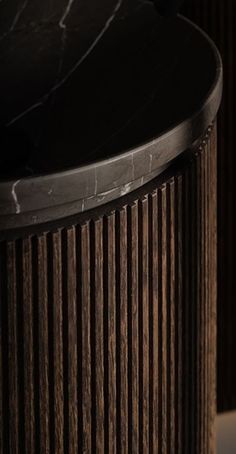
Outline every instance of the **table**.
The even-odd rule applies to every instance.
[[[158,16],[151,4],[116,5],[103,34],[92,40],[93,26],[80,47],[76,33],[83,33],[79,27],[63,28],[65,49],[55,81],[53,20],[43,30],[42,49],[35,53],[39,38],[36,32],[28,41],[29,26],[13,32],[9,44],[11,50],[0,83],[3,88],[2,131],[3,149],[0,186],[0,422],[0,453],[94,453],[181,452],[202,454],[215,452],[216,291],[216,118],[222,92],[222,67],[219,54],[212,41],[198,28],[182,17],[165,19]],[[31,57],[25,62],[25,48],[19,45],[19,34]]]

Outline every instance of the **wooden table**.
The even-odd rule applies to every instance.
[[[43,87],[34,73],[35,91],[28,91],[24,80],[21,87],[26,97],[16,96],[14,103],[6,101],[2,137],[5,152],[0,189],[0,453],[37,454],[88,453],[183,453],[210,454],[215,452],[216,286],[216,117],[221,97],[222,73],[220,57],[213,43],[197,28],[183,18],[161,19],[147,3],[138,7],[128,8],[117,16],[106,34],[76,73],[60,80],[48,98],[30,99]],[[33,58],[23,69],[32,75],[35,62]],[[51,72],[42,65],[45,85]],[[9,84],[15,77],[9,64]],[[0,81],[7,93],[8,79]],[[66,61],[74,58],[74,46]],[[19,68],[23,57],[18,48]]]

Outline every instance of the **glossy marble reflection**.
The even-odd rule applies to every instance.
[[[0,79],[1,95],[0,118],[0,145],[2,150],[0,166],[2,177],[14,178],[15,182],[22,177],[63,170],[120,153],[154,138],[189,116],[190,112],[195,111],[202,105],[203,97],[212,84],[214,77],[214,56],[205,45],[205,40],[188,24],[176,18],[161,18],[150,2],[131,0],[103,0],[99,2],[88,0],[51,1],[39,0],[20,2],[2,0],[0,4]],[[203,73],[199,61],[208,61],[209,71]]]

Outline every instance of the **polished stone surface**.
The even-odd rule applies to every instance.
[[[47,221],[52,217],[68,215],[79,212],[121,196],[140,186],[160,172],[165,165],[194,142],[204,131],[215,116],[220,102],[222,73],[220,60],[215,48],[205,35],[181,18],[161,18],[151,3],[132,0],[122,0],[97,2],[77,0],[47,2],[40,0],[14,2],[2,0],[0,4],[0,81],[1,93],[0,116],[0,173],[0,216],[12,216],[9,223],[14,226],[20,223],[20,215],[16,222],[15,215],[29,214],[23,223],[35,223]],[[49,211],[63,205],[63,210],[52,216]],[[44,215],[39,215],[32,212],[44,210]],[[5,218],[0,223],[3,229],[5,224]]]

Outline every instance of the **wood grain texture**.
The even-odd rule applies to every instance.
[[[236,310],[234,297],[236,290],[235,270],[236,264],[236,242],[235,238],[236,222],[236,197],[234,179],[235,181],[236,158],[235,154],[236,138],[235,122],[236,118],[236,55],[235,51],[236,31],[236,2],[232,0],[186,0],[183,13],[208,33],[218,46],[223,60],[224,74],[224,87],[221,108],[218,115],[219,132],[218,137],[218,280],[218,404],[218,411],[228,411],[236,408],[236,363],[235,359],[236,339],[235,332]]]
[[[157,453],[214,454],[215,384],[216,358],[215,352],[216,322],[216,126],[210,128],[198,148],[188,152],[164,174],[138,191],[81,219],[68,225],[14,240],[0,242],[0,294],[1,298],[0,343],[0,453],[39,454],[91,453],[104,454]]]
[[[37,429],[39,433],[38,441],[40,448],[40,454],[49,454],[50,445],[49,428],[49,416],[50,412],[49,401],[49,352],[48,311],[48,264],[47,241],[47,235],[44,234],[36,239],[35,262],[35,278],[36,282],[35,291],[35,310],[36,314],[35,319],[36,323],[35,330],[35,337],[37,337],[36,345],[37,349],[35,355],[35,366],[38,361],[38,370],[37,368],[38,377],[35,386],[38,393],[38,409],[39,415],[37,421],[39,425]]]

